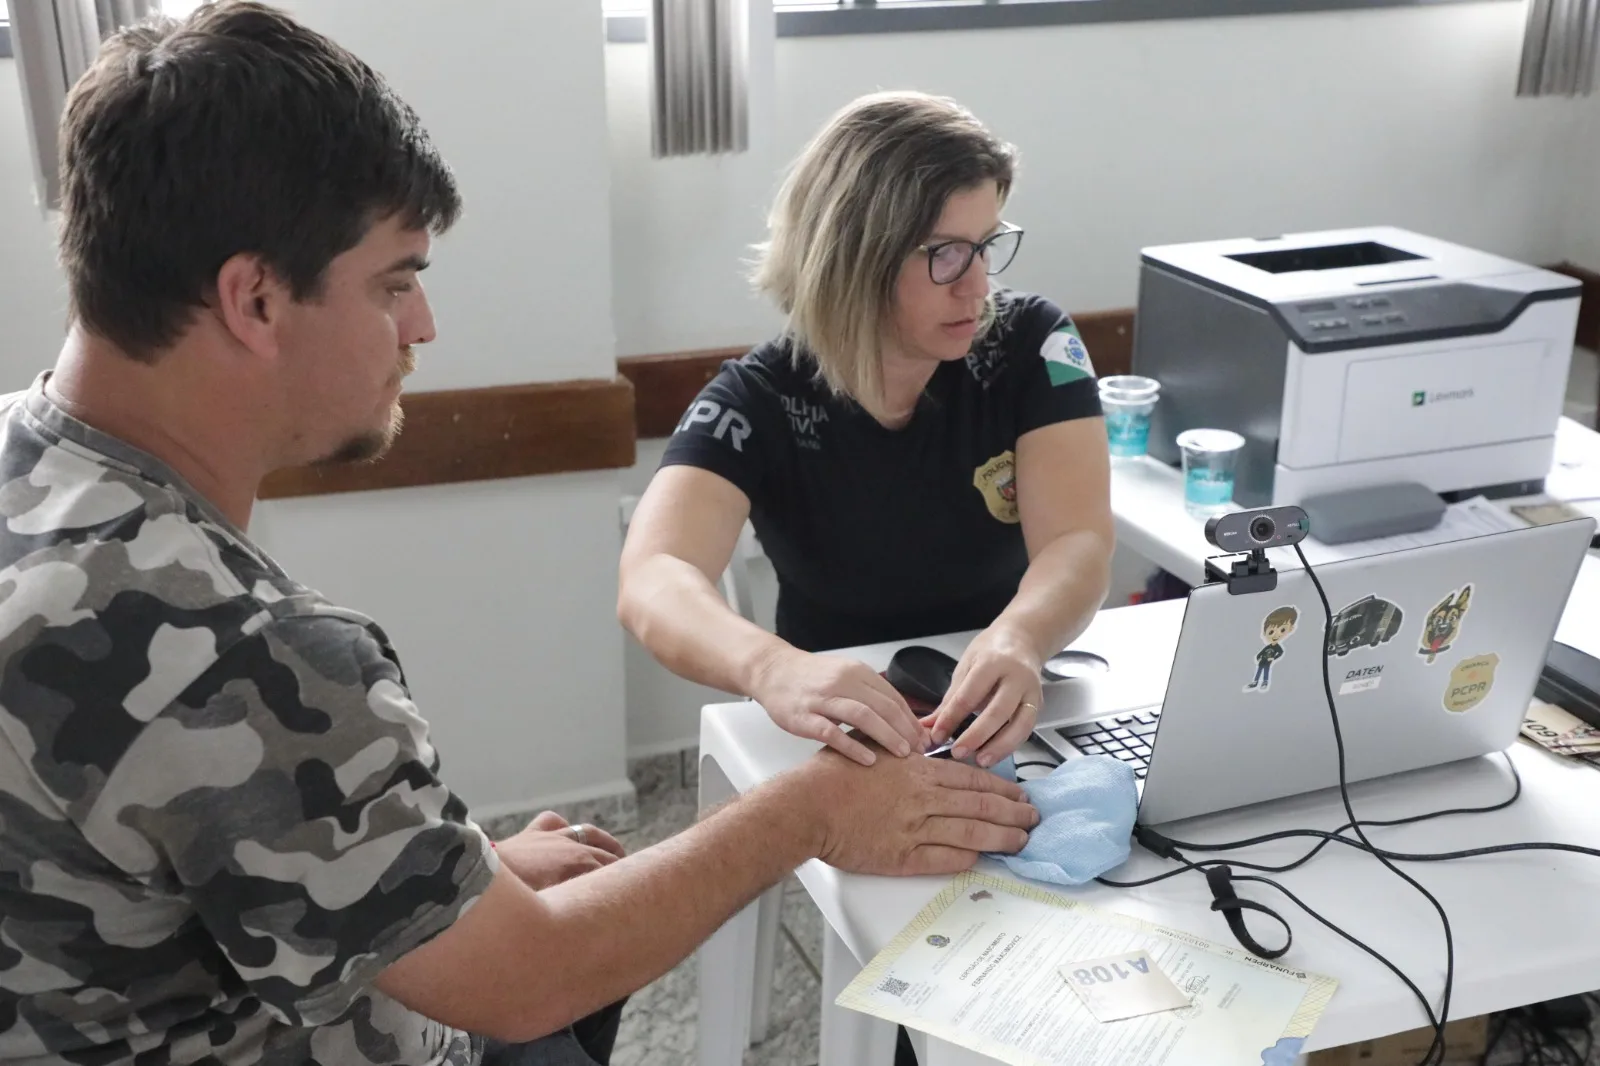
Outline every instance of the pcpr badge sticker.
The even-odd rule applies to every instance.
[[[1468,583],[1445,597],[1426,616],[1419,640],[1418,654],[1423,656],[1428,665],[1432,665],[1438,656],[1449,650],[1460,635],[1464,618],[1471,605],[1473,585]]]
[[[1463,713],[1479,705],[1492,692],[1499,656],[1491,653],[1463,659],[1453,667],[1443,697],[1443,708],[1454,713]]]
[[[1296,629],[1299,619],[1298,609],[1291,604],[1273,609],[1264,619],[1261,628],[1261,638],[1264,644],[1255,657],[1256,669],[1252,680],[1245,686],[1243,691],[1265,693],[1270,689],[1272,665],[1284,655],[1283,643]]]

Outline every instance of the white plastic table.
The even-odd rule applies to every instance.
[[[1408,868],[1446,905],[1454,926],[1457,960],[1453,1015],[1464,1017],[1600,988],[1600,945],[1580,927],[1600,890],[1600,860],[1575,854],[1525,853]],[[941,888],[944,878],[886,878],[849,875],[812,861],[797,873],[826,920],[821,1063],[872,1066],[892,1061],[893,1027],[831,1005],[840,990]],[[1290,890],[1384,954],[1436,998],[1444,977],[1443,935],[1428,903],[1369,856],[1334,845],[1310,864],[1280,878]],[[1538,839],[1600,847],[1600,771],[1564,762],[1520,741],[1510,753],[1524,778],[1524,796],[1508,811],[1372,832],[1374,840],[1399,849],[1434,852]],[[1262,885],[1241,890],[1277,909],[1294,925],[1294,947],[1284,962],[1338,978],[1341,987],[1305,1050],[1375,1038],[1426,1024],[1421,1008],[1391,973]],[[1158,703],[1172,661],[1184,604],[1171,602],[1104,611],[1074,647],[1096,652],[1111,662],[1111,672],[1100,680],[1064,682],[1047,695],[1044,718],[1067,720]],[[701,950],[700,1064],[736,1066],[749,1042],[751,1015],[759,1006],[756,948],[763,907],[757,902],[726,924]],[[817,746],[776,729],[759,706],[749,702],[706,707],[701,720],[701,804],[717,804],[804,761]],[[1510,781],[1499,755],[1353,786],[1354,804],[1363,818],[1385,818],[1461,805],[1478,806],[1509,795]],[[1070,891],[1093,903],[1228,943],[1232,939],[1202,879],[1190,874],[1140,890],[1115,890],[1096,885]],[[1336,791],[1195,819],[1170,831],[1194,841],[1235,839],[1283,828],[1334,828],[1344,820]],[[919,1049],[922,1066],[972,1066],[989,1060],[943,1041],[927,1040]],[[1152,856],[1139,854],[1114,876],[1131,880],[1168,868]],[[882,669],[896,646],[884,645],[854,651],[867,664]],[[1310,845],[1302,842],[1256,849],[1263,860],[1297,855]],[[965,634],[928,642],[958,655]]]
[[[1220,553],[1204,539],[1203,523],[1186,512],[1183,505],[1183,479],[1180,471],[1149,457],[1115,460],[1112,470],[1111,495],[1118,542],[1192,586],[1203,582],[1204,560]],[[1565,417],[1559,422],[1554,460],[1546,481],[1546,495],[1526,500],[1569,499],[1577,500],[1600,496],[1600,434]],[[1577,509],[1600,517],[1600,501],[1576,504]],[[1522,500],[1499,501],[1508,505]]]

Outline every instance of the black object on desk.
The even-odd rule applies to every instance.
[[[935,710],[943,700],[952,682],[953,674],[958,664],[957,660],[931,647],[915,645],[901,648],[892,658],[883,675],[898,692],[910,699]],[[976,722],[977,714],[969,714],[957,727],[950,740],[926,753],[933,758],[951,758],[955,740]]]
[[[1552,642],[1545,666],[1535,690],[1536,697],[1561,707],[1592,726],[1600,728],[1600,659],[1560,642]]]
[[[901,694],[936,707],[942,702],[952,682],[953,674],[958,664],[956,659],[931,647],[911,644],[896,651],[884,672],[885,679]]]

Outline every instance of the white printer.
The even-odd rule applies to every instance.
[[[1409,480],[1446,496],[1480,491],[1502,495],[1537,492],[1551,465],[1574,339],[1581,288],[1571,278],[1403,230],[1383,227],[1145,248],[1142,254],[1133,372],[1158,379],[1162,387],[1151,428],[1150,453],[1168,462],[1178,463],[1177,434],[1199,426],[1234,430],[1246,438],[1236,477],[1235,501],[1246,506],[1294,504],[1327,493]]]

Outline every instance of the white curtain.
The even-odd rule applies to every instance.
[[[9,0],[9,10],[14,49],[32,147],[38,200],[48,209],[60,206],[57,131],[67,91],[93,62],[101,41],[116,30],[144,19],[157,8],[156,0]]]
[[[1530,0],[1518,90],[1518,96],[1588,95],[1594,91],[1597,53],[1600,48],[1600,0]]]
[[[649,19],[651,83],[652,150],[655,157],[744,152],[749,144],[750,0],[651,0]]]

